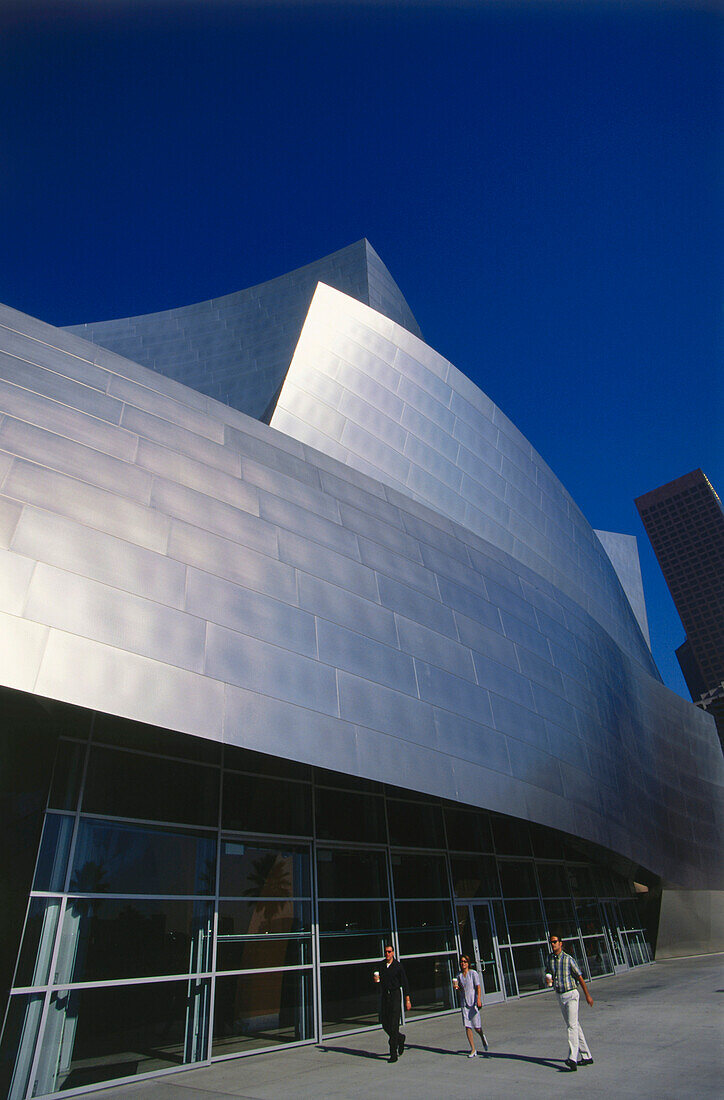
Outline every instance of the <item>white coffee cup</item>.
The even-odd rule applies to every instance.
[[[458,980],[457,978],[453,978],[453,989],[458,990],[459,985]]]
[[[373,974],[373,979],[375,983],[379,983],[380,979],[380,975],[379,971],[374,971]]]

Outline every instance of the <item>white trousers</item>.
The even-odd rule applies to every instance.
[[[592,1057],[582,1029],[578,1023],[579,995],[578,989],[567,992],[557,994],[561,1011],[567,1027],[569,1052],[568,1056],[570,1060],[577,1062],[579,1056],[586,1058]]]

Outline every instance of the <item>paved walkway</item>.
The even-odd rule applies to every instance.
[[[581,1020],[596,1064],[569,1074],[562,1065],[567,1051],[564,1026],[554,994],[547,993],[486,1008],[485,1029],[491,1046],[487,1058],[466,1059],[467,1043],[458,1015],[407,1023],[408,1048],[397,1064],[387,1063],[385,1036],[377,1031],[331,1040],[322,1045],[242,1058],[85,1095],[101,1100],[253,1100],[371,1099],[394,1096],[396,1100],[473,1100],[508,1100],[512,1097],[558,1100],[561,1096],[671,1100],[724,1096],[724,955],[661,962],[617,977],[603,978],[590,984],[595,1004],[590,1010],[581,997]]]

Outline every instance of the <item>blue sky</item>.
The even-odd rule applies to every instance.
[[[157,310],[217,296],[268,279],[366,236],[387,264],[413,309],[427,341],[464,371],[511,417],[566,485],[594,527],[638,534],[655,657],[667,684],[686,695],[673,651],[684,634],[635,510],[632,498],[700,465],[721,494],[724,489],[722,342],[723,16],[715,3],[644,0],[484,2],[214,2],[143,0],[1,0],[0,5],[0,300],[59,326]]]

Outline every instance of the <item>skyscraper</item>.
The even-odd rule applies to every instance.
[[[701,469],[697,469],[641,496],[635,502],[686,632],[686,639],[676,652],[684,677],[693,700],[697,701],[706,693],[715,692],[724,680],[724,515],[720,499]]]

